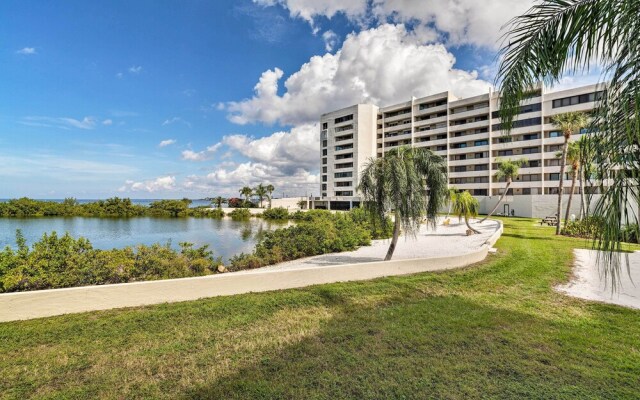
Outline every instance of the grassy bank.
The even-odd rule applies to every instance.
[[[237,296],[134,309],[109,311],[0,324],[0,397],[7,398],[302,398],[640,398],[640,312],[619,307],[581,301],[554,292],[552,286],[569,278],[572,248],[587,246],[584,240],[552,236],[553,228],[539,226],[533,219],[505,219],[505,233],[496,245],[501,251],[480,265],[453,272],[388,278],[365,282],[326,285],[297,290]]]

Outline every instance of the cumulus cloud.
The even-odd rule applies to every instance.
[[[289,10],[291,17],[300,18],[308,22],[315,33],[319,32],[315,25],[314,19],[318,16],[325,16],[329,18],[333,17],[336,13],[342,13],[352,19],[359,19],[363,17],[367,10],[367,0],[324,0],[320,1],[316,0],[252,0],[257,4],[264,6],[269,6],[280,5]]]
[[[106,119],[102,121],[102,124],[106,126],[109,126],[113,124],[113,121],[110,119]]]
[[[32,55],[36,54],[36,49],[33,47],[25,47],[15,52],[18,54],[27,55]]]
[[[130,73],[135,74],[139,74],[142,70],[143,69],[142,66],[131,66],[128,70]]]
[[[176,143],[176,140],[174,139],[168,139],[166,140],[162,140],[159,144],[158,146],[161,147],[165,147]]]
[[[333,54],[328,53],[322,56],[314,56],[284,81],[285,93],[278,95],[279,83],[284,74],[280,68],[264,71],[254,89],[255,93],[252,98],[241,101],[225,103],[225,108],[230,113],[229,118],[233,123],[242,124],[259,122],[297,125],[318,120],[320,114],[357,103],[374,103],[382,106],[408,100],[413,96],[419,97],[448,90],[461,97],[471,96],[486,92],[491,84],[479,79],[476,71],[469,72],[453,68],[456,58],[441,44],[423,44],[415,34],[406,30],[405,26],[386,24],[379,27],[351,34],[345,40],[340,50]]]
[[[129,191],[147,192],[151,193],[159,191],[173,191],[176,187],[176,181],[175,176],[171,176],[169,175],[150,180],[141,181],[137,182],[132,180],[127,180],[123,186],[118,189],[121,192],[131,192]]]
[[[184,150],[182,153],[182,159],[190,161],[203,161],[210,160],[213,156],[216,151],[222,146],[222,143],[218,143],[212,146],[208,146],[205,150],[197,152],[190,150]]]
[[[430,40],[435,40],[439,35],[447,44],[458,45],[468,44],[492,48],[496,48],[501,34],[501,27],[514,17],[523,13],[534,4],[534,0],[451,0],[447,1],[437,0],[374,0],[369,3],[365,0],[344,1],[340,0],[254,0],[255,3],[265,6],[279,5],[289,10],[291,17],[300,18],[308,22],[315,33],[317,30],[315,20],[319,17],[331,18],[338,13],[345,15],[351,21],[362,26],[375,26],[386,22],[403,23],[410,23],[424,32],[439,32],[436,36],[430,35]]]
[[[322,34],[322,35],[325,45],[325,49],[327,52],[331,52],[334,50],[338,43],[338,35],[334,32],[330,30],[326,31]]]
[[[85,117],[81,120],[65,117],[57,117],[35,116],[29,116],[24,118],[19,122],[25,125],[45,127],[52,127],[64,129],[70,129],[72,128],[90,130],[96,127],[97,120],[93,117]]]

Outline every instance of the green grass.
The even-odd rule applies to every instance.
[[[505,218],[505,233],[497,244],[500,253],[475,266],[454,272],[421,274],[362,282],[318,286],[305,289],[217,298],[192,302],[100,312],[0,324],[0,398],[246,398],[250,399],[431,398],[465,399],[470,398],[640,398],[640,311],[570,298],[555,292],[553,286],[569,279],[572,248],[588,246],[584,240],[553,237],[553,227],[540,227],[536,220]]]

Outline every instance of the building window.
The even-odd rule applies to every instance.
[[[334,121],[335,124],[337,124],[348,121],[353,120],[353,114],[351,114],[349,115],[337,118]]]
[[[505,136],[507,137],[502,137],[498,138],[498,143],[508,143],[512,142],[512,137],[510,136]]]
[[[474,177],[474,183],[487,183],[489,182],[488,177]]]
[[[452,148],[455,149],[459,149],[468,147],[466,143],[455,143],[457,144],[453,144]]]
[[[350,181],[343,181],[339,182],[334,182],[334,186],[337,187],[350,187],[352,186],[352,182]]]
[[[530,195],[531,193],[531,188],[523,188],[522,190],[522,194],[525,195]]]
[[[323,140],[322,143],[322,147],[327,147],[327,140]]]
[[[561,132],[557,131],[553,131],[549,133],[549,138],[561,137],[564,135]]]
[[[498,156],[509,156],[513,155],[513,150],[502,150],[498,151]]]
[[[335,194],[337,196],[353,196],[353,191],[336,191]]]
[[[442,151],[446,150],[446,146],[437,146],[436,149],[436,151]]]
[[[538,147],[530,147],[526,148],[523,148],[522,150],[522,154],[530,154],[539,153],[540,151]]]
[[[540,167],[540,160],[533,160],[528,162],[528,166],[526,167],[532,168],[536,167]]]
[[[517,114],[521,114],[539,111],[541,111],[541,103],[537,103],[533,104],[520,106],[520,108]],[[499,111],[496,111],[492,112],[492,118],[498,118],[499,116]]]
[[[353,124],[349,124],[341,127],[335,128],[335,131],[336,133],[345,131],[353,129]]]
[[[539,117],[535,117],[537,118],[531,118],[514,121],[513,120],[512,128],[518,128],[539,125],[542,123],[542,119]],[[492,127],[493,130],[496,131],[502,130],[502,125],[503,124],[499,123],[498,124],[494,124]]]
[[[549,176],[549,180],[552,181],[559,181],[560,174],[558,173],[550,173]]]
[[[337,160],[352,158],[353,158],[353,153],[348,153],[346,154],[336,155],[335,158]]]
[[[327,156],[327,149],[323,149],[322,152],[322,156]]]
[[[323,175],[322,178],[322,182],[327,182],[327,175]]]
[[[324,130],[328,129],[328,123],[326,122],[325,121],[322,125],[322,130]]]
[[[474,146],[481,146],[488,145],[488,140],[478,140],[474,142]]]
[[[339,151],[344,150],[351,149],[353,148],[353,144],[347,144],[345,145],[335,146],[335,151]]]
[[[335,169],[353,168],[353,163],[342,163],[340,164],[335,164]]]
[[[528,135],[524,135],[523,140],[527,141],[528,140],[533,140],[538,139],[538,134],[526,134]]]
[[[473,195],[476,196],[487,196],[488,194],[488,190],[486,189],[474,189],[473,191]]]
[[[322,171],[323,173],[327,173],[327,168],[325,165],[323,168],[322,166]]]
[[[327,158],[323,158],[322,160],[322,164],[325,165],[327,164]]]
[[[340,173],[335,173],[334,176],[336,178],[345,178],[352,177],[353,172],[338,172]]]
[[[353,139],[353,134],[351,134],[349,135],[342,136],[336,137],[335,136],[335,140],[336,142],[341,141]]]
[[[454,172],[465,172],[467,171],[467,167],[465,166],[457,166],[455,167],[454,168]]]
[[[321,190],[327,190],[327,186],[326,184],[322,184],[321,186]]]
[[[593,102],[597,100],[601,100],[603,95],[603,91],[597,91],[597,92],[586,94],[574,96],[553,100],[552,107],[557,108],[586,103]]]
[[[475,159],[487,158],[488,156],[488,152],[477,152],[479,153],[475,153],[474,156]]]

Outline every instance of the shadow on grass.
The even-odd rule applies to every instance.
[[[356,304],[337,290],[325,287],[316,293],[326,299],[327,305],[340,311],[323,325],[321,332],[272,354],[263,353],[258,361],[206,385],[194,388],[183,394],[184,399],[239,398],[263,399],[286,398],[372,398],[475,398],[486,397],[509,398],[551,398],[560,393],[567,397],[640,397],[640,388],[636,385],[640,366],[636,364],[619,365],[614,359],[627,355],[633,345],[607,342],[594,349],[594,341],[579,326],[559,320],[536,317],[530,314],[493,307],[452,295],[444,296],[426,294],[410,301],[391,297],[377,304]],[[609,328],[595,326],[596,330]]]

